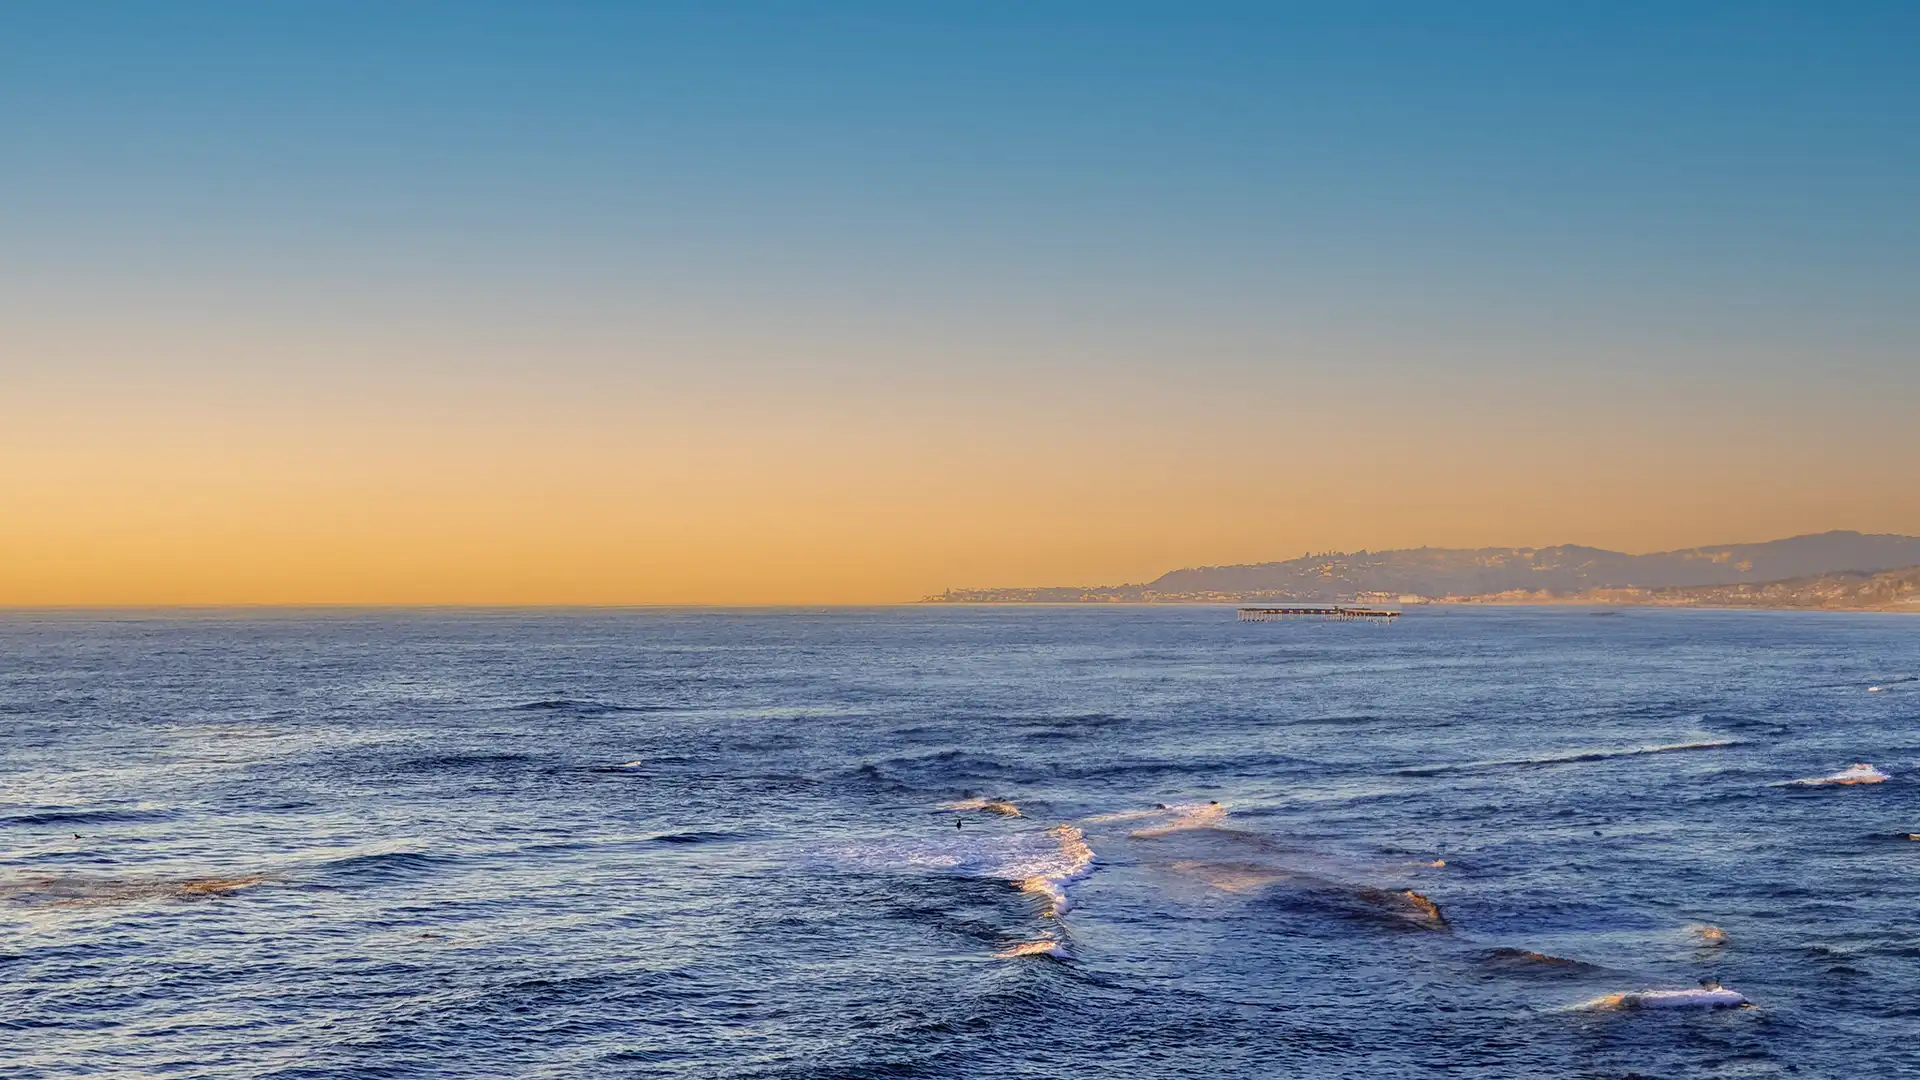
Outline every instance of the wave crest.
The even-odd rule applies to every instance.
[[[1806,778],[1786,782],[1790,786],[1844,786],[1883,783],[1891,777],[1869,763],[1855,763],[1837,773],[1822,777]]]
[[[980,811],[1007,817],[1022,817],[1020,810],[1012,800],[979,798],[970,798],[940,804],[942,809],[956,812],[973,811]]]
[[[1687,742],[1623,748],[1575,751],[1515,759],[1503,759],[1409,767],[1394,770],[1396,775],[1420,776],[1510,767],[1539,767],[1669,753],[1710,750],[1742,745],[1742,740],[1713,739]]]
[[[1736,991],[1716,986],[1673,990],[1649,990],[1611,993],[1579,1004],[1574,1008],[1585,1011],[1615,1011],[1639,1009],[1704,1008],[1735,1008],[1752,1005],[1748,998]]]

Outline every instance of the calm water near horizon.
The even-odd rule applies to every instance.
[[[1634,610],[1413,608],[1399,623],[1236,622],[1231,608],[904,608],[820,610],[0,613],[0,1077],[1401,1077],[1735,1077],[1920,1075],[1920,799],[1920,619],[1905,615]],[[1740,992],[1748,1008],[1612,1008],[1607,994],[1699,987],[1706,980]],[[1791,785],[1869,762],[1891,777],[1869,785]]]

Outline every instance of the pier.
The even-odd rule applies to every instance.
[[[1386,620],[1398,618],[1402,612],[1398,609],[1351,606],[1336,604],[1288,604],[1276,606],[1243,606],[1238,609],[1238,622],[1264,622],[1283,618],[1306,617],[1329,619],[1363,619]]]

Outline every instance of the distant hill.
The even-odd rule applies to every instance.
[[[1237,602],[1353,600],[1361,593],[1411,594],[1435,599],[1521,592],[1545,595],[1575,594],[1597,589],[1665,589],[1765,583],[1852,571],[1868,573],[1920,565],[1920,537],[1836,531],[1753,544],[1736,544],[1636,555],[1574,545],[1543,548],[1419,549],[1310,555],[1282,562],[1180,569],[1140,585],[952,590],[926,599],[930,602]]]
[[[1508,594],[1471,598],[1474,603],[1520,603],[1535,602],[1628,604],[1662,606],[1920,612],[1920,566],[1878,573],[1848,571],[1760,583],[1653,589],[1597,589],[1575,594],[1553,595]]]

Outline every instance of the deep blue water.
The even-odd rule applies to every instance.
[[[810,612],[0,614],[0,1076],[259,1077],[1401,1077],[1724,1077],[1920,1075],[1920,841],[1920,633],[1913,616],[1419,608],[1395,625],[1235,622],[1230,609],[912,609]],[[1708,978],[1740,992],[1751,1008],[1576,1009],[1609,993],[1695,987]],[[1891,774],[1874,786],[1780,786],[1857,762]],[[941,806],[973,797],[1009,799],[1021,816]]]

